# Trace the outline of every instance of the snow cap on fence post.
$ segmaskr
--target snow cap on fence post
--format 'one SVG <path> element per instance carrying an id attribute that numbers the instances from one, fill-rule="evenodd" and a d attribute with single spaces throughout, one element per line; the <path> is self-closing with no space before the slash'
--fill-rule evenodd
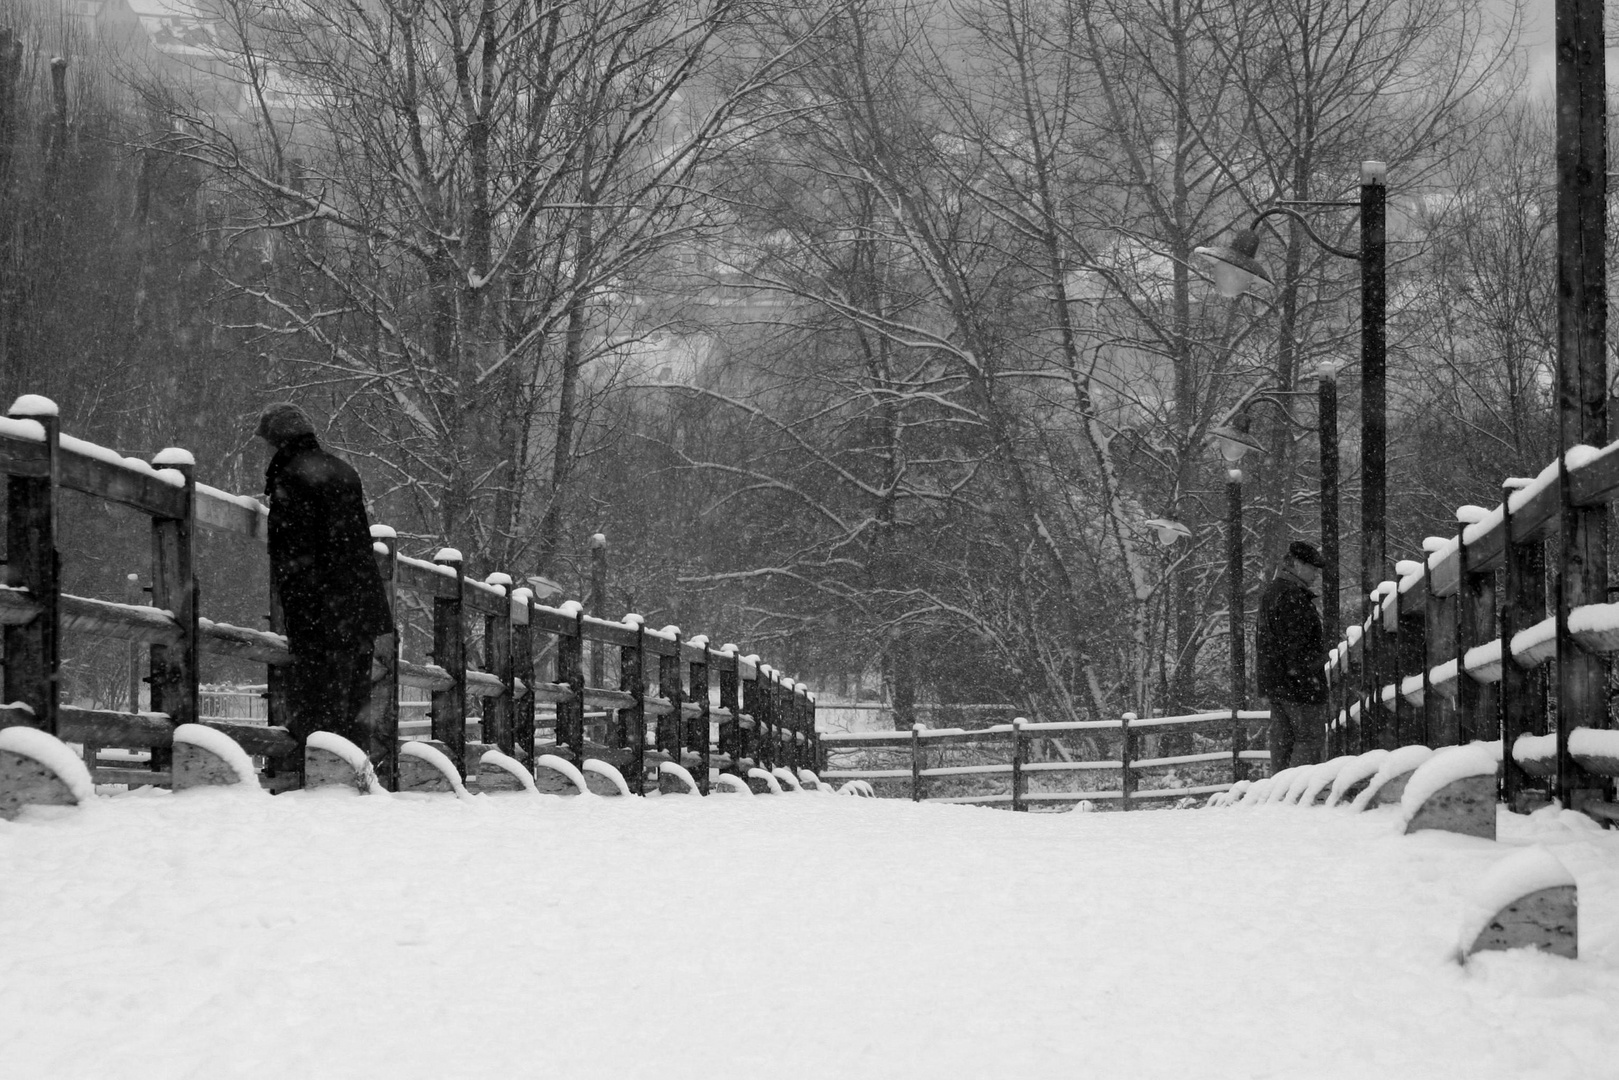
<path id="1" fill-rule="evenodd" d="M 16 418 L 26 418 L 55 417 L 59 416 L 59 409 L 54 401 L 41 395 L 31 394 L 24 394 L 16 398 L 7 411 L 8 416 Z"/>

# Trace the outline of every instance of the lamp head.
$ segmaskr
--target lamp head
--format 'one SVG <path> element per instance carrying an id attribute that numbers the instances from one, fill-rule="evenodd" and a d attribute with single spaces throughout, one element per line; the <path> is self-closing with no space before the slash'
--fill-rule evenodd
<path id="1" fill-rule="evenodd" d="M 1220 426 L 1209 429 L 1209 437 L 1225 460 L 1230 463 L 1237 463 L 1250 449 L 1264 454 L 1264 448 L 1249 435 L 1249 421 L 1246 415 L 1238 415 L 1230 425 Z"/>
<path id="2" fill-rule="evenodd" d="M 1259 242 L 1259 235 L 1252 230 L 1245 229 L 1236 233 L 1230 245 L 1213 245 L 1194 248 L 1194 253 L 1210 263 L 1217 290 L 1226 298 L 1235 298 L 1259 283 L 1272 284 L 1272 279 L 1264 267 L 1255 257 Z"/>
<path id="3" fill-rule="evenodd" d="M 1156 530 L 1159 543 L 1166 548 L 1175 544 L 1178 539 L 1190 536 L 1190 531 L 1188 527 L 1178 521 L 1167 519 L 1156 518 L 1144 520 L 1144 524 Z"/>

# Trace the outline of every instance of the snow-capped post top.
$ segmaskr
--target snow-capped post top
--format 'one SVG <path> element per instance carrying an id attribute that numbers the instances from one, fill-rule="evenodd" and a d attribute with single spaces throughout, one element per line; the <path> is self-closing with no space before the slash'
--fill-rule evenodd
<path id="1" fill-rule="evenodd" d="M 1227 477 L 1229 482 L 1235 484 L 1239 484 L 1243 482 L 1243 474 L 1241 469 L 1232 468 L 1227 470 Z"/>
<path id="2" fill-rule="evenodd" d="M 525 606 L 532 602 L 533 596 L 532 590 L 525 586 L 514 589 L 510 597 L 516 602 Z"/>
<path id="3" fill-rule="evenodd" d="M 152 465 L 157 468 L 182 468 L 195 466 L 195 458 L 191 452 L 182 448 L 174 447 L 167 447 L 160 451 L 152 460 Z"/>
<path id="4" fill-rule="evenodd" d="M 781 685 L 783 689 L 789 692 L 794 692 L 798 685 L 790 678 L 783 678 Z"/>
<path id="5" fill-rule="evenodd" d="M 583 611 L 583 606 L 578 600 L 568 600 L 558 606 L 557 610 L 568 617 L 575 618 L 579 617 Z"/>
<path id="6" fill-rule="evenodd" d="M 730 656 L 736 656 L 739 652 L 739 647 L 733 643 L 726 643 L 721 646 L 719 651 L 723 654 Z"/>
<path id="7" fill-rule="evenodd" d="M 59 417 L 59 407 L 52 400 L 41 395 L 25 394 L 18 397 L 9 408 L 8 415 L 14 417 Z"/>
<path id="8" fill-rule="evenodd" d="M 513 583 L 513 580 L 510 575 L 503 572 L 496 571 L 491 573 L 486 576 L 485 583 L 492 586 L 496 586 L 505 588 L 509 590 Z"/>
<path id="9" fill-rule="evenodd" d="M 382 524 L 374 524 L 370 526 L 370 536 L 374 539 L 397 539 L 397 532 L 393 527 Z"/>
<path id="10" fill-rule="evenodd" d="M 460 564 L 463 560 L 462 553 L 457 549 L 449 547 L 443 547 L 433 556 L 433 562 L 443 564 Z"/>
<path id="11" fill-rule="evenodd" d="M 594 550 L 606 547 L 607 539 L 605 534 L 597 532 L 591 536 L 589 542 L 589 549 Z"/>
<path id="12" fill-rule="evenodd" d="M 1366 185 L 1373 185 L 1382 186 L 1386 183 L 1387 171 L 1386 162 L 1374 160 L 1368 160 L 1361 163 L 1361 184 Z"/>
<path id="13" fill-rule="evenodd" d="M 680 626 L 673 624 L 669 624 L 662 628 L 661 633 L 673 637 L 678 637 L 681 633 Z"/>
<path id="14" fill-rule="evenodd" d="M 687 644 L 695 648 L 702 649 L 707 649 L 709 639 L 707 635 L 703 634 L 698 634 L 687 640 Z"/>
<path id="15" fill-rule="evenodd" d="M 1445 537 L 1430 536 L 1423 539 L 1422 544 L 1424 551 L 1431 554 L 1449 545 L 1451 541 Z"/>
<path id="16" fill-rule="evenodd" d="M 759 665 L 760 658 L 759 654 L 748 654 L 742 658 L 745 662 L 756 667 Z"/>
<path id="17" fill-rule="evenodd" d="M 1483 507 L 1471 504 L 1467 504 L 1457 508 L 1455 515 L 1459 524 L 1468 525 L 1476 524 L 1489 517 L 1491 512 Z"/>
<path id="18" fill-rule="evenodd" d="M 624 615 L 621 620 L 623 624 L 636 627 L 642 627 L 645 623 L 644 617 L 638 613 L 631 612 Z"/>

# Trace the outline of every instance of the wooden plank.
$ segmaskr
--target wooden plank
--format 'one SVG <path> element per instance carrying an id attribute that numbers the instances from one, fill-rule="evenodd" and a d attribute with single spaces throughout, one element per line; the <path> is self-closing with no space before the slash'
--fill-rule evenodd
<path id="1" fill-rule="evenodd" d="M 61 710 L 61 726 L 59 736 L 64 741 L 130 749 L 152 749 L 173 746 L 172 732 L 178 724 L 165 714 L 149 712 L 130 713 L 65 706 Z M 252 755 L 275 756 L 296 752 L 297 746 L 285 728 L 232 721 L 203 718 L 195 722 L 228 735 Z"/>
<path id="2" fill-rule="evenodd" d="M 268 511 L 256 498 L 235 496 L 199 483 L 196 487 L 195 513 L 197 524 L 218 532 L 224 532 L 253 539 L 263 543 L 267 541 Z M 253 503 L 251 507 L 238 499 L 244 499 Z"/>

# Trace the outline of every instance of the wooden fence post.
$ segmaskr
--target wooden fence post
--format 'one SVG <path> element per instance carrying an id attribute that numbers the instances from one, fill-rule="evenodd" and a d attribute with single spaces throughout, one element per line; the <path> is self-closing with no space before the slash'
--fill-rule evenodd
<path id="1" fill-rule="evenodd" d="M 620 713 L 625 733 L 626 744 L 630 749 L 627 779 L 632 792 L 637 795 L 645 795 L 645 762 L 646 724 L 644 700 L 645 690 L 645 634 L 642 617 L 638 615 L 627 615 L 623 621 L 634 624 L 636 636 L 636 645 L 622 647 L 620 655 L 620 689 L 632 695 L 632 704 Z"/>
<path id="2" fill-rule="evenodd" d="M 1012 721 L 1012 770 L 1011 789 L 1012 811 L 1017 812 L 1024 811 L 1028 808 L 1023 801 L 1024 769 L 1026 746 L 1024 735 L 1025 718 L 1015 717 Z"/>
<path id="3" fill-rule="evenodd" d="M 666 754 L 676 763 L 680 762 L 681 710 L 683 698 L 679 656 L 681 641 L 678 627 L 665 627 L 666 632 L 672 631 L 674 639 L 674 655 L 659 655 L 659 694 L 669 702 L 671 709 L 659 717 L 656 728 L 656 749 Z"/>
<path id="4" fill-rule="evenodd" d="M 739 763 L 739 775 L 746 776 L 746 767 L 757 767 L 760 760 L 761 700 L 762 696 L 758 654 L 750 654 L 741 660 L 751 667 L 754 673 L 754 679 L 743 679 L 740 670 L 738 674 L 743 714 L 749 718 L 749 727 L 739 726 L 738 737 Z"/>
<path id="5" fill-rule="evenodd" d="M 1495 573 L 1489 571 L 1477 572 L 1471 568 L 1467 544 L 1462 543 L 1458 551 L 1458 580 L 1459 614 L 1455 653 L 1458 674 L 1456 699 L 1458 743 L 1465 743 L 1480 737 L 1499 736 L 1498 697 L 1497 684 L 1482 685 L 1466 674 L 1465 658 L 1468 651 L 1490 640 L 1495 635 L 1496 623 Z M 1471 513 L 1464 517 L 1459 509 L 1458 520 L 1464 537 L 1466 526 L 1482 515 Z"/>
<path id="6" fill-rule="evenodd" d="M 720 650 L 734 662 L 729 669 L 722 668 L 719 674 L 719 704 L 721 709 L 729 712 L 731 720 L 720 725 L 718 752 L 732 763 L 723 770 L 727 773 L 745 778 L 745 771 L 740 766 L 742 746 L 740 717 L 742 712 L 739 697 L 739 683 L 738 646 L 727 642 Z"/>
<path id="7" fill-rule="evenodd" d="M 1399 592 L 1397 580 L 1393 585 L 1395 618 L 1394 637 L 1394 661 L 1390 668 L 1389 682 L 1395 686 L 1394 706 L 1395 742 L 1400 746 L 1412 741 L 1424 741 L 1426 737 L 1415 739 L 1417 727 L 1413 706 L 1400 690 L 1407 675 L 1417 674 L 1413 660 L 1420 660 L 1424 653 L 1423 644 L 1425 630 L 1420 629 L 1415 613 L 1407 610 L 1406 593 Z"/>
<path id="8" fill-rule="evenodd" d="M 557 635 L 557 682 L 566 682 L 571 692 L 571 701 L 556 703 L 555 750 L 560 756 L 569 757 L 576 766 L 582 766 L 586 752 L 585 690 L 586 686 L 584 662 L 584 613 L 582 607 L 576 606 L 574 612 L 574 625 L 571 635 Z"/>
<path id="9" fill-rule="evenodd" d="M 1423 672 L 1424 712 L 1424 726 L 1430 746 L 1457 744 L 1456 710 L 1452 703 L 1459 684 L 1453 682 L 1446 693 L 1435 693 L 1432 681 L 1432 669 L 1444 663 L 1455 655 L 1462 590 L 1458 579 L 1458 589 L 1448 597 L 1435 596 L 1430 560 L 1424 559 L 1424 584 L 1426 593 Z M 1463 674 L 1458 670 L 1457 679 Z"/>
<path id="10" fill-rule="evenodd" d="M 515 705 L 514 672 L 512 651 L 513 627 L 511 608 L 514 581 L 507 573 L 495 572 L 486 576 L 486 584 L 500 588 L 506 600 L 502 616 L 485 616 L 484 635 L 484 668 L 500 680 L 505 689 L 502 694 L 484 699 L 483 712 L 485 723 L 483 741 L 495 745 L 502 753 L 515 756 L 514 721 Z"/>
<path id="11" fill-rule="evenodd" d="M 1135 789 L 1135 778 L 1131 767 L 1132 755 L 1132 739 L 1133 735 L 1130 723 L 1138 717 L 1133 712 L 1125 712 L 1121 719 L 1121 809 L 1127 811 L 1131 809 L 1131 798 Z"/>
<path id="12" fill-rule="evenodd" d="M 432 718 L 431 727 L 433 738 L 446 746 L 461 775 L 466 776 L 466 663 L 465 630 L 463 616 L 465 589 L 463 561 L 460 551 L 444 547 L 434 557 L 434 562 L 453 571 L 453 596 L 435 592 L 433 600 L 433 661 L 450 675 L 452 684 L 448 689 L 432 692 Z"/>
<path id="13" fill-rule="evenodd" d="M 535 767 L 535 707 L 536 703 L 533 638 L 533 591 L 526 587 L 519 587 L 512 593 L 511 600 L 521 614 L 514 616 L 512 635 L 512 666 L 514 678 L 522 681 L 525 687 L 514 703 L 513 713 L 515 756 L 519 756 L 532 774 Z"/>
<path id="14" fill-rule="evenodd" d="M 768 771 L 775 766 L 773 738 L 773 726 L 776 721 L 772 671 L 769 665 L 761 664 L 757 667 L 756 710 L 754 714 L 756 722 L 754 747 L 756 751 L 757 766 Z"/>
<path id="15" fill-rule="evenodd" d="M 922 802 L 922 785 L 921 732 L 924 726 L 919 722 L 912 725 L 911 755 L 911 785 L 913 802 Z"/>
<path id="16" fill-rule="evenodd" d="M 694 743 L 699 759 L 696 778 L 699 794 L 705 796 L 709 794 L 711 757 L 710 748 L 710 717 L 708 640 L 705 634 L 692 638 L 691 644 L 702 649 L 704 658 L 700 661 L 692 661 L 689 665 L 690 696 L 699 707 L 699 715 L 687 723 L 686 730 L 687 743 Z"/>
<path id="17" fill-rule="evenodd" d="M 1544 546 L 1539 539 L 1520 539 L 1518 524 L 1509 502 L 1522 481 L 1509 480 L 1504 484 L 1503 497 L 1504 523 L 1504 546 L 1503 601 L 1500 608 L 1502 675 L 1500 685 L 1503 751 L 1501 799 L 1512 807 L 1531 780 L 1511 755 L 1514 743 L 1520 734 L 1545 734 L 1546 714 L 1543 680 L 1539 671 L 1526 670 L 1514 661 L 1511 650 L 1512 636 L 1544 618 Z"/>
<path id="18" fill-rule="evenodd" d="M 5 584 L 26 589 L 41 612 L 25 624 L 3 626 L 6 701 L 26 703 L 33 711 L 31 725 L 55 736 L 58 728 L 60 621 L 59 613 L 60 563 L 56 548 L 59 435 L 59 418 L 56 404 L 36 395 L 23 395 L 12 406 L 8 414 L 13 419 L 38 421 L 43 430 L 43 441 L 37 466 L 26 475 L 7 476 L 7 502 Z M 8 721 L 0 717 L 0 727 Z"/>
<path id="19" fill-rule="evenodd" d="M 170 611 L 181 630 L 181 639 L 176 645 L 153 645 L 150 650 L 150 682 L 153 710 L 166 713 L 174 726 L 195 722 L 198 714 L 198 620 L 194 546 L 195 466 L 193 455 L 183 449 L 167 448 L 153 458 L 153 468 L 177 470 L 184 479 L 183 518 L 152 520 L 153 606 Z M 173 751 L 164 748 L 151 751 L 152 769 L 167 768 Z"/>
<path id="20" fill-rule="evenodd" d="M 371 525 L 373 542 L 382 544 L 386 551 L 375 553 L 395 631 L 391 648 L 386 658 L 378 657 L 385 669 L 380 680 L 374 680 L 370 705 L 373 718 L 370 756 L 382 785 L 389 791 L 398 791 L 399 715 L 399 659 L 402 646 L 402 638 L 397 602 L 397 533 L 387 525 Z"/>

